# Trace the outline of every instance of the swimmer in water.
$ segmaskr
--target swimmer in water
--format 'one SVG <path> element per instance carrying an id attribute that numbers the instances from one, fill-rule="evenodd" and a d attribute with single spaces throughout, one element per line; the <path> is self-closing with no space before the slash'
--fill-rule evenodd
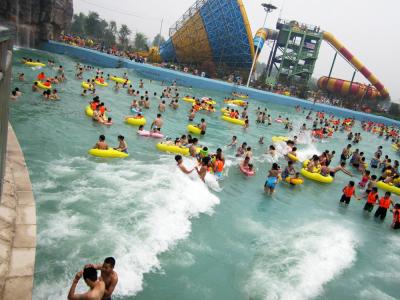
<path id="1" fill-rule="evenodd" d="M 231 142 L 226 146 L 229 147 L 236 147 L 237 143 L 237 136 L 233 136 Z"/>
<path id="2" fill-rule="evenodd" d="M 181 155 L 176 155 L 175 158 L 176 163 L 177 161 L 177 165 L 181 171 L 185 174 L 189 174 L 195 169 L 189 170 L 183 165 L 183 159 Z"/>
<path id="3" fill-rule="evenodd" d="M 354 181 L 350 181 L 348 185 L 347 186 L 343 188 L 343 194 L 340 200 L 340 203 L 344 203 L 346 207 L 347 206 L 348 206 L 352 197 L 354 196 L 357 198 L 355 191 L 355 185 Z"/>
<path id="4" fill-rule="evenodd" d="M 97 277 L 97 270 L 92 267 L 88 267 L 81 271 L 76 274 L 68 294 L 68 300 L 77 300 L 81 299 L 88 300 L 102 300 L 105 292 L 105 282 Z M 83 275 L 85 283 L 89 287 L 89 291 L 78 295 L 75 291 L 79 281 Z"/>
<path id="5" fill-rule="evenodd" d="M 274 192 L 280 176 L 281 171 L 279 166 L 277 163 L 273 163 L 272 167 L 268 174 L 268 177 L 264 185 L 264 190 L 267 194 L 272 195 Z"/>
<path id="6" fill-rule="evenodd" d="M 126 142 L 125 141 L 124 136 L 120 135 L 118 136 L 119 146 L 116 148 L 113 149 L 124 153 L 128 153 L 128 146 Z"/>
<path id="7" fill-rule="evenodd" d="M 105 137 L 104 135 L 100 135 L 99 137 L 99 141 L 97 142 L 93 148 L 94 149 L 104 150 L 108 150 L 108 146 L 106 142 L 105 141 Z"/>
<path id="8" fill-rule="evenodd" d="M 101 278 L 103 281 L 105 285 L 105 291 L 102 300 L 111 300 L 111 297 L 118 282 L 118 274 L 114 271 L 115 263 L 115 259 L 112 257 L 108 257 L 104 260 L 103 264 L 90 265 L 86 265 L 85 268 L 88 267 L 92 267 L 97 270 L 101 270 Z"/>
<path id="9" fill-rule="evenodd" d="M 198 174 L 200 178 L 204 183 L 205 181 L 205 177 L 207 173 L 209 167 L 210 161 L 210 157 L 208 156 L 201 158 L 201 164 L 200 168 L 196 168 Z"/>

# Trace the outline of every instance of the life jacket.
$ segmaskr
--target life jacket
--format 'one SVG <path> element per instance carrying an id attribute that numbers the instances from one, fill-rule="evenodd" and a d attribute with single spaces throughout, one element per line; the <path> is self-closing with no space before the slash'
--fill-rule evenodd
<path id="1" fill-rule="evenodd" d="M 391 199 L 389 198 L 382 197 L 379 202 L 379 206 L 383 208 L 387 209 L 389 208 L 391 203 Z"/>
<path id="2" fill-rule="evenodd" d="M 95 110 L 97 108 L 98 104 L 96 102 L 92 102 L 90 105 L 92 110 Z"/>
<path id="3" fill-rule="evenodd" d="M 46 81 L 46 82 L 43 83 L 43 85 L 47 86 L 47 87 L 51 85 L 51 83 Z"/>
<path id="4" fill-rule="evenodd" d="M 222 172 L 224 167 L 224 165 L 223 161 L 219 160 L 216 160 L 214 164 L 214 171 L 217 172 Z"/>
<path id="5" fill-rule="evenodd" d="M 400 209 L 393 209 L 393 223 L 400 223 Z"/>
<path id="6" fill-rule="evenodd" d="M 106 109 L 105 106 L 101 106 L 100 109 L 99 109 L 101 114 L 105 114 L 104 113 Z"/>
<path id="7" fill-rule="evenodd" d="M 355 187 L 351 187 L 347 186 L 343 189 L 343 192 L 345 196 L 350 198 L 351 197 L 353 196 L 355 189 Z"/>
<path id="8" fill-rule="evenodd" d="M 37 79 L 40 80 L 46 79 L 45 78 L 45 74 L 44 73 L 40 73 L 37 75 Z"/>
<path id="9" fill-rule="evenodd" d="M 230 112 L 230 115 L 229 113 L 230 118 L 235 118 L 235 112 Z"/>
<path id="10" fill-rule="evenodd" d="M 378 194 L 379 193 L 375 193 L 371 192 L 368 194 L 367 203 L 374 204 L 376 203 L 376 198 Z"/>

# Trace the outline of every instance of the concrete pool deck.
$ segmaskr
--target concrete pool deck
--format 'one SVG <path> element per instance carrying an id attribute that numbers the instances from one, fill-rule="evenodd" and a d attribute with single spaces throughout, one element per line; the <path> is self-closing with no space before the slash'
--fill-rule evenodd
<path id="1" fill-rule="evenodd" d="M 6 168 L 3 193 L 1 196 L 0 211 L 0 300 L 19 300 L 32 299 L 32 294 L 36 248 L 36 207 L 29 175 L 22 150 L 14 132 L 9 123 L 8 132 L 7 150 L 6 161 Z"/>

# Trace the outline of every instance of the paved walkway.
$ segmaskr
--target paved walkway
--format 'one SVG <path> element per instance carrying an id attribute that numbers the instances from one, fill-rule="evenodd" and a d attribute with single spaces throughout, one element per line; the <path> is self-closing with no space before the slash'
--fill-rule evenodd
<path id="1" fill-rule="evenodd" d="M 0 202 L 0 300 L 23 300 L 32 298 L 33 278 L 34 272 L 36 245 L 36 208 L 30 180 L 24 157 L 17 139 L 11 126 L 9 124 L 8 139 L 7 158 L 4 187 Z"/>

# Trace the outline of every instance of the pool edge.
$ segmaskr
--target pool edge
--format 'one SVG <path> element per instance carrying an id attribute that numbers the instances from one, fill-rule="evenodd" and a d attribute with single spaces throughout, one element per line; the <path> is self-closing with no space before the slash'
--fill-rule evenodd
<path id="1" fill-rule="evenodd" d="M 8 124 L 8 131 L 6 161 L 6 170 L 4 180 L 4 187 L 0 203 L 0 225 L 1 229 L 0 236 L 0 300 L 6 300 L 17 299 L 21 300 L 32 299 L 32 295 L 35 265 L 36 247 L 36 205 L 28 170 L 26 165 L 24 156 L 17 138 L 10 123 Z"/>

